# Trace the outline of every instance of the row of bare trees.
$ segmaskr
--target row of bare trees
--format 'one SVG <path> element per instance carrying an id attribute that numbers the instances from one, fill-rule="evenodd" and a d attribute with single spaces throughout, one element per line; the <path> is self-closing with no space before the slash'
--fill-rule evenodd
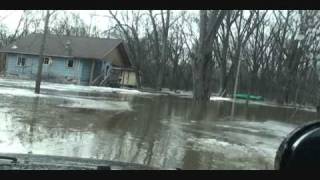
<path id="1" fill-rule="evenodd" d="M 173 89 L 182 89 L 193 90 L 194 99 L 198 101 L 207 101 L 213 92 L 218 93 L 223 96 L 231 95 L 236 92 L 245 92 L 264 96 L 273 100 L 277 100 L 282 103 L 317 103 L 315 96 L 318 91 L 317 60 L 319 48 L 319 34 L 317 30 L 320 24 L 318 11 L 298 11 L 292 10 L 280 11 L 244 10 L 212 11 L 203 10 L 196 14 L 183 11 L 175 12 L 175 15 L 170 15 L 173 11 L 137 11 L 121 11 L 117 14 L 110 11 L 110 18 L 116 21 L 116 26 L 113 30 L 117 32 L 119 36 L 127 40 L 134 63 L 143 74 L 142 85 L 147 86 L 152 86 L 157 88 L 166 87 Z"/>
<path id="2" fill-rule="evenodd" d="M 213 92 L 223 96 L 227 96 L 237 92 L 244 92 L 264 96 L 269 99 L 278 101 L 282 103 L 317 104 L 319 100 L 317 98 L 319 80 L 317 65 L 319 49 L 320 26 L 319 11 L 313 10 L 212 10 L 191 11 L 155 10 L 144 11 L 140 10 L 122 11 L 106 11 L 104 17 L 110 26 L 104 31 L 99 31 L 97 26 L 88 25 L 76 14 L 66 15 L 62 13 L 53 16 L 50 25 L 49 32 L 61 35 L 88 36 L 93 37 L 122 38 L 126 43 L 130 58 L 136 70 L 139 87 L 168 88 L 175 90 L 192 90 L 196 102 L 208 101 Z M 32 32 L 42 32 L 38 28 L 42 21 L 36 15 L 36 11 L 25 11 L 16 31 L 10 34 L 7 33 L 5 27 L 0 28 L 0 41 L 2 46 L 9 43 L 18 38 Z"/>

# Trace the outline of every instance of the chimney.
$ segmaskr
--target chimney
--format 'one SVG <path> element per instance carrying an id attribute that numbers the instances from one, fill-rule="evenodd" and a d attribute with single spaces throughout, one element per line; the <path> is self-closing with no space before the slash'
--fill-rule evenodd
<path id="1" fill-rule="evenodd" d="M 69 40 L 67 40 L 65 48 L 67 49 L 68 53 L 69 56 L 73 55 L 72 54 L 71 41 Z"/>

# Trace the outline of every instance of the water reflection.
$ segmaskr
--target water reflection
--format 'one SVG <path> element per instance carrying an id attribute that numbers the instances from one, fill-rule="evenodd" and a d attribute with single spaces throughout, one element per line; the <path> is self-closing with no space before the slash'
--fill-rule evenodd
<path id="1" fill-rule="evenodd" d="M 36 113 L 32 113 L 31 116 L 31 121 L 27 124 L 29 124 L 29 149 L 32 150 L 33 148 L 33 144 L 34 132 L 35 124 L 37 120 Z M 38 111 L 39 101 L 39 97 L 35 97 L 34 99 L 33 97 L 33 101 L 31 105 L 31 110 L 32 112 L 36 112 Z"/>
<path id="2" fill-rule="evenodd" d="M 211 102 L 202 106 L 193 103 L 188 99 L 165 96 L 144 97 L 114 94 L 109 96 L 93 96 L 86 94 L 86 98 L 92 99 L 99 98 L 104 101 L 111 101 L 128 102 L 133 111 L 98 110 L 81 108 L 71 108 L 58 106 L 59 104 L 68 103 L 68 100 L 56 98 L 0 96 L 0 116 L 1 120 L 0 132 L 1 136 L 0 143 L 0 152 L 7 152 L 26 153 L 30 151 L 37 154 L 57 155 L 103 159 L 138 163 L 152 166 L 168 168 L 199 169 L 272 169 L 273 157 L 276 149 L 283 137 L 294 128 L 296 124 L 316 119 L 316 113 L 298 110 L 292 117 L 293 109 L 269 107 L 250 104 L 246 107 L 240 104 L 236 106 L 236 120 L 232 121 L 228 118 L 231 106 L 230 102 Z M 44 91 L 48 95 L 52 94 L 57 95 L 62 92 Z M 76 97 L 80 94 L 68 94 Z"/>

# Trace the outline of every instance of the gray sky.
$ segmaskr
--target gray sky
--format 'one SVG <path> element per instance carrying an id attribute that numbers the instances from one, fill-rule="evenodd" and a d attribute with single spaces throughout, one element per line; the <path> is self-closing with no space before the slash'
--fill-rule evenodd
<path id="1" fill-rule="evenodd" d="M 62 15 L 61 14 L 75 13 L 78 14 L 85 24 L 94 26 L 95 25 L 100 32 L 104 31 L 108 29 L 115 24 L 115 22 L 107 17 L 105 16 L 109 14 L 108 10 L 59 10 L 55 13 Z M 23 10 L 0 10 L 0 24 L 4 24 L 8 29 L 10 33 L 13 33 L 16 29 L 18 25 L 20 19 L 23 14 Z M 188 10 L 188 14 L 198 16 L 198 10 Z M 181 11 L 182 10 L 173 10 L 174 14 Z M 91 15 L 95 14 L 98 16 L 93 16 Z M 155 14 L 158 12 L 156 11 L 153 13 Z M 144 13 L 146 12 L 141 12 Z"/>
<path id="2" fill-rule="evenodd" d="M 114 26 L 115 22 L 115 21 L 105 16 L 110 16 L 108 10 L 59 10 L 54 14 L 62 15 L 66 15 L 69 13 L 74 13 L 78 14 L 85 24 L 89 25 L 96 26 L 98 31 L 102 32 L 111 28 L 110 27 Z M 23 14 L 23 10 L 0 10 L 0 24 L 1 24 L 5 25 L 8 29 L 9 33 L 14 33 L 19 23 L 19 21 Z M 198 28 L 197 24 L 192 23 L 191 28 L 186 27 L 185 31 L 187 37 L 191 36 L 190 33 L 192 30 L 193 34 L 192 37 L 196 37 L 198 34 L 196 30 Z M 188 13 L 191 16 L 198 16 L 199 11 L 197 10 L 188 10 L 187 14 Z M 141 24 L 139 32 L 143 34 L 145 24 Z M 35 14 L 37 18 L 40 18 L 44 12 L 44 10 L 42 14 L 41 12 L 36 12 Z M 181 10 L 173 10 L 173 14 L 175 14 L 181 12 Z M 191 45 L 193 38 L 187 38 L 191 40 L 186 42 Z M 175 19 L 175 15 L 173 15 L 171 19 Z M 145 12 L 140 12 L 142 13 L 146 13 L 146 10 L 141 10 Z M 155 15 L 159 12 L 155 11 L 154 13 Z M 158 21 L 160 20 L 159 16 L 157 16 Z M 95 14 L 98 16 L 93 16 L 91 15 Z M 120 17 L 119 16 L 121 22 L 121 16 Z M 121 14 L 121 12 L 117 12 L 119 13 Z M 40 29 L 42 29 L 41 26 Z M 51 24 L 53 23 L 52 21 Z M 39 25 L 42 26 L 44 25 Z"/>
<path id="3" fill-rule="evenodd" d="M 106 17 L 102 17 L 99 15 L 106 15 L 108 11 L 104 10 L 69 10 L 66 12 L 74 12 L 80 15 L 80 16 L 84 21 L 86 24 L 90 24 L 90 15 L 95 13 L 100 16 L 94 16 L 92 19 L 92 23 L 97 25 L 98 28 L 104 30 L 106 29 L 107 25 L 107 19 Z M 0 24 L 5 24 L 8 28 L 10 32 L 14 31 L 18 24 L 20 18 L 23 12 L 22 10 L 0 10 Z"/>

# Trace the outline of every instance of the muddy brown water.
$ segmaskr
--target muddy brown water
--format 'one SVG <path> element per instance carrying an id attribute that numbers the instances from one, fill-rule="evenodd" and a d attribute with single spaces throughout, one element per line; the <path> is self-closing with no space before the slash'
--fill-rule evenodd
<path id="1" fill-rule="evenodd" d="M 272 169 L 275 152 L 283 138 L 298 125 L 310 121 L 317 119 L 316 113 L 302 110 L 296 110 L 291 108 L 273 107 L 250 104 L 248 107 L 241 103 L 236 106 L 236 115 L 234 121 L 229 118 L 231 103 L 224 101 L 212 101 L 205 107 L 194 105 L 190 99 L 172 96 L 130 95 L 111 93 L 84 93 L 42 90 L 46 97 L 23 96 L 16 96 L 0 94 L 0 152 L 9 153 L 26 153 L 30 151 L 37 154 L 53 155 L 101 159 L 135 163 L 163 168 L 202 169 Z"/>

